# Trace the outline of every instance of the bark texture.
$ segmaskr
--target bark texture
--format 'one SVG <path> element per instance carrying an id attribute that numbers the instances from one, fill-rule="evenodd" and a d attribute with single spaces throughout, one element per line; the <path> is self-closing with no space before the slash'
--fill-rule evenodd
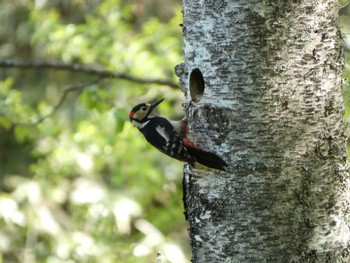
<path id="1" fill-rule="evenodd" d="M 343 104 L 341 90 L 342 57 L 337 20 L 337 0 L 304 1 L 212 0 L 184 0 L 184 43 L 185 63 L 177 68 L 186 96 L 185 106 L 190 126 L 190 137 L 203 149 L 212 151 L 223 157 L 230 164 L 230 172 L 208 170 L 203 167 L 185 168 L 184 197 L 192 248 L 192 262 L 350 262 L 349 247 L 349 187 L 345 129 L 343 119 Z"/>

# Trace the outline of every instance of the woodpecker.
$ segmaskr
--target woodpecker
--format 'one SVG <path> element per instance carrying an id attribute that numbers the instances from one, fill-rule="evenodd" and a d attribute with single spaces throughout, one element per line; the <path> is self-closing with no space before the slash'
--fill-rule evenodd
<path id="1" fill-rule="evenodd" d="M 163 153 L 175 159 L 189 163 L 192 167 L 197 162 L 210 168 L 226 171 L 227 165 L 225 161 L 215 154 L 200 149 L 187 137 L 188 129 L 186 118 L 178 122 L 172 122 L 162 117 L 152 115 L 152 111 L 165 99 L 162 99 L 151 104 L 147 103 L 142 103 L 135 106 L 131 111 L 129 115 L 129 118 L 133 125 L 138 128 L 148 142 Z"/>

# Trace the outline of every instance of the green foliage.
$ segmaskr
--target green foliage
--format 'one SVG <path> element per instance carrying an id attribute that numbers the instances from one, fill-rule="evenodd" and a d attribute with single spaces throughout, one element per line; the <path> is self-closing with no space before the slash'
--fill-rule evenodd
<path id="1" fill-rule="evenodd" d="M 79 83 L 87 83 L 95 78 L 90 74 L 57 70 L 36 70 L 3 69 L 0 75 L 0 222 L 0 262 L 47 262 L 51 263 L 66 262 L 155 262 L 157 249 L 172 262 L 186 262 L 184 254 L 188 254 L 189 248 L 182 204 L 182 164 L 166 157 L 150 147 L 139 132 L 128 121 L 128 111 L 137 103 L 164 97 L 168 99 L 158 107 L 165 116 L 181 117 L 181 91 L 165 86 L 145 85 L 117 79 L 104 79 L 68 93 L 61 107 L 50 115 L 59 102 L 64 90 Z M 29 61 L 62 61 L 131 74 L 140 77 L 166 78 L 178 82 L 173 72 L 174 66 L 182 62 L 181 19 L 180 1 L 161 0 L 128 1 L 124 0 L 64 1 L 5 1 L 1 4 L 0 57 Z M 340 1 L 343 15 L 340 20 L 345 42 L 349 35 L 349 16 L 346 5 L 350 1 Z M 346 105 L 346 121 L 349 117 L 350 87 L 348 81 L 344 86 Z M 346 49 L 345 78 L 350 81 L 349 49 Z M 48 115 L 43 121 L 37 121 Z"/>
<path id="2" fill-rule="evenodd" d="M 182 93 L 169 87 L 137 84 L 129 81 L 113 79 L 105 79 L 67 93 L 61 107 L 50 116 L 50 113 L 59 102 L 64 90 L 77 84 L 88 82 L 94 78 L 89 74 L 56 70 L 7 70 L 3 72 L 0 82 L 0 168 L 0 225 L 0 262 L 154 262 L 158 249 L 173 262 L 185 262 L 185 255 L 188 251 L 186 224 L 183 214 L 181 181 L 182 177 L 182 164 L 166 157 L 147 145 L 143 137 L 128 121 L 128 112 L 134 104 L 162 97 L 169 98 L 160 108 L 162 112 L 180 116 L 182 110 L 179 103 Z M 15 50 L 9 58 L 32 61 L 59 61 L 82 64 L 130 74 L 140 77 L 165 78 L 177 81 L 173 71 L 174 66 L 181 62 L 181 15 L 179 3 L 164 1 L 163 5 L 173 4 L 173 16 L 158 18 L 143 14 L 144 22 L 141 26 L 135 22 L 140 10 L 150 10 L 149 2 L 128 4 L 122 0 L 93 1 L 81 1 L 75 0 L 57 4 L 53 1 L 21 1 L 15 5 L 9 2 L 3 4 L 0 16 L 4 21 L 13 21 L 4 27 L 4 35 L 11 35 L 0 43 L 0 55 L 11 54 L 8 50 Z M 36 122 L 48 114 L 44 121 Z"/>

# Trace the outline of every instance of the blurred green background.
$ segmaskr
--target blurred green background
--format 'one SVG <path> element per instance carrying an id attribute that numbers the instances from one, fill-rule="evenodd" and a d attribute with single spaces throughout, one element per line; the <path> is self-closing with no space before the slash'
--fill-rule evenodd
<path id="1" fill-rule="evenodd" d="M 143 136 L 128 122 L 128 113 L 135 104 L 165 97 L 166 101 L 158 107 L 164 116 L 175 119 L 182 116 L 183 95 L 180 89 L 168 85 L 146 84 L 115 78 L 97 79 L 97 75 L 76 71 L 39 68 L 28 69 L 1 68 L 0 75 L 0 262 L 50 262 L 154 262 L 158 250 L 172 263 L 189 262 L 190 250 L 182 204 L 182 164 L 161 154 L 145 143 Z M 171 83 L 178 83 L 173 67 L 182 62 L 181 0 L 23 0 L 4 1 L 0 3 L 0 62 L 6 60 L 24 61 L 28 63 L 44 61 L 59 61 L 70 64 L 77 63 L 93 68 L 129 74 L 137 77 L 167 80 Z M 350 14 L 349 1 L 340 1 L 341 15 L 340 20 L 347 60 L 344 77 L 350 80 Z M 346 104 L 350 104 L 350 85 L 345 81 L 344 92 Z M 65 97 L 59 108 L 55 108 L 64 93 Z M 349 119 L 349 106 L 345 118 Z M 82 85 L 81 90 L 74 85 Z"/>

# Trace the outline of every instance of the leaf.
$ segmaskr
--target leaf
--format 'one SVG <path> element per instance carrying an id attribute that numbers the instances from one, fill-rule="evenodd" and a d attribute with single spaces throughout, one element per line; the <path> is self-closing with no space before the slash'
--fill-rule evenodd
<path id="1" fill-rule="evenodd" d="M 114 114 L 114 116 L 116 123 L 116 132 L 118 133 L 122 131 L 123 130 L 126 119 L 127 114 L 125 110 L 126 109 L 117 109 Z"/>
<path id="2" fill-rule="evenodd" d="M 0 116 L 0 126 L 4 127 L 5 129 L 9 129 L 11 125 L 11 123 L 7 118 Z"/>
<path id="3" fill-rule="evenodd" d="M 14 131 L 15 136 L 18 142 L 22 143 L 23 142 L 27 139 L 29 135 L 29 131 L 27 127 L 23 126 L 18 125 L 20 126 L 15 126 Z"/>

